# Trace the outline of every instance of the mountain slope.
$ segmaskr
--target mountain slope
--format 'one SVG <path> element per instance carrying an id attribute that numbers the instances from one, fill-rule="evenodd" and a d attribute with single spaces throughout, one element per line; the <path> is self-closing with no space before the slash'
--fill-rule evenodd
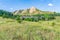
<path id="1" fill-rule="evenodd" d="M 46 11 L 42 11 L 34 7 L 31 7 L 31 8 L 23 10 L 17 10 L 13 12 L 15 15 L 23 15 L 30 14 L 28 15 L 32 14 L 30 15 L 37 14 L 52 14 L 53 12 Z"/>

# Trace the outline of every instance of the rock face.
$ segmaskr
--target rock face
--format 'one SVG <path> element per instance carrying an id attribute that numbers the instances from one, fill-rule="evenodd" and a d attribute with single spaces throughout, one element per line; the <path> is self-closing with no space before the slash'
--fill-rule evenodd
<path id="1" fill-rule="evenodd" d="M 16 16 L 16 14 L 21 14 L 23 10 L 17 10 L 13 12 Z"/>
<path id="2" fill-rule="evenodd" d="M 15 12 L 15 15 L 18 14 L 19 10 Z"/>
<path id="3" fill-rule="evenodd" d="M 32 7 L 28 9 L 23 10 L 25 9 L 21 10 L 17 10 L 13 12 L 16 16 L 16 13 L 18 15 L 22 15 L 29 14 L 33 15 L 34 14 L 46 14 L 44 13 L 48 14 L 49 12 L 49 14 L 54 12 L 42 11 L 34 7 Z"/>
<path id="4" fill-rule="evenodd" d="M 31 9 L 30 7 L 29 13 L 32 13 L 36 11 L 36 9 L 37 8 L 33 7 Z"/>
<path id="5" fill-rule="evenodd" d="M 23 10 L 18 10 L 14 11 L 14 14 L 22 14 L 31 13 L 35 13 L 37 11 L 35 7 L 31 7 L 31 8 Z"/>

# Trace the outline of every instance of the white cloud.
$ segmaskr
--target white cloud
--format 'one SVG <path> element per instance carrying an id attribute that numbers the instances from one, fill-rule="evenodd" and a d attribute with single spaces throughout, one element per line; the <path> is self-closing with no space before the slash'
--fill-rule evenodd
<path id="1" fill-rule="evenodd" d="M 49 3 L 48 6 L 53 6 L 53 4 L 51 3 Z"/>
<path id="2" fill-rule="evenodd" d="M 13 8 L 9 8 L 12 10 L 13 10 Z"/>

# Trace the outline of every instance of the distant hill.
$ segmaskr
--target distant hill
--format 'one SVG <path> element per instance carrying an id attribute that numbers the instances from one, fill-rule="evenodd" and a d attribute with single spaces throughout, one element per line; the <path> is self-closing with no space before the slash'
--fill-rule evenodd
<path id="1" fill-rule="evenodd" d="M 13 12 L 15 15 L 28 15 L 39 14 L 53 14 L 53 12 L 46 11 L 42 11 L 34 7 L 31 7 L 31 8 L 23 10 L 17 10 Z"/>

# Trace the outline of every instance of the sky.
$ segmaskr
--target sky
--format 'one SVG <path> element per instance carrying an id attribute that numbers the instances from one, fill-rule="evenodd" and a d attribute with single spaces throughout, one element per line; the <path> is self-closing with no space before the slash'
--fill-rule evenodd
<path id="1" fill-rule="evenodd" d="M 31 8 L 33 6 L 41 10 L 46 11 L 53 11 L 60 12 L 60 0 L 0 0 L 0 9 L 2 9 L 8 11 L 13 11 L 23 9 Z"/>

